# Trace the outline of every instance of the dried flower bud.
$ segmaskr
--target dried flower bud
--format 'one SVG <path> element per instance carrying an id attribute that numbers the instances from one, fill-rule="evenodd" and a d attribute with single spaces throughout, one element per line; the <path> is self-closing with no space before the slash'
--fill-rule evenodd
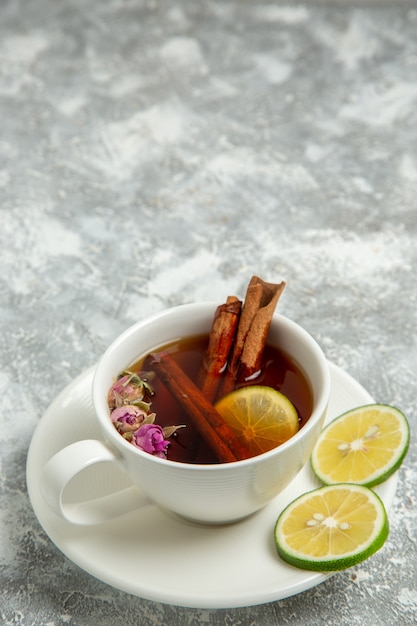
<path id="1" fill-rule="evenodd" d="M 133 432 L 138 429 L 140 425 L 144 422 L 147 417 L 147 413 L 139 407 L 132 405 L 124 405 L 115 409 L 111 413 L 111 419 L 118 431 L 121 433 Z"/>
<path id="2" fill-rule="evenodd" d="M 135 432 L 133 433 L 132 440 L 132 444 L 144 451 L 158 457 L 162 458 L 166 458 L 166 450 L 169 445 L 169 441 L 165 440 L 163 430 L 158 424 L 144 424 Z"/>

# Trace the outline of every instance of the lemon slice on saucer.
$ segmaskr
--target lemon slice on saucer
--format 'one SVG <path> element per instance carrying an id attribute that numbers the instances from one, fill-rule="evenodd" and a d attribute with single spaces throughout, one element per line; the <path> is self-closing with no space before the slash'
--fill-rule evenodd
<path id="1" fill-rule="evenodd" d="M 270 450 L 286 441 L 298 431 L 299 427 L 298 415 L 294 406 L 286 396 L 271 387 L 259 385 L 254 385 L 241 388 L 231 392 L 219 400 L 215 405 L 216 409 L 242 442 L 247 446 L 252 457 Z"/>
<path id="2" fill-rule="evenodd" d="M 359 563 L 373 554 L 384 544 L 389 532 L 388 518 L 382 500 L 370 489 L 361 485 L 347 484 L 339 484 L 323 487 L 302 495 L 285 508 L 277 520 L 274 531 L 275 542 L 278 553 L 283 560 L 299 568 L 318 571 L 334 571 L 344 569 Z"/>
<path id="3" fill-rule="evenodd" d="M 311 460 L 312 470 L 323 484 L 334 484 L 342 482 L 361 484 L 371 487 L 384 481 L 396 471 L 402 462 L 408 450 L 410 438 L 409 424 L 403 413 L 394 407 L 382 404 L 372 404 L 353 409 L 343 414 L 331 422 L 321 433 L 312 453 Z"/>

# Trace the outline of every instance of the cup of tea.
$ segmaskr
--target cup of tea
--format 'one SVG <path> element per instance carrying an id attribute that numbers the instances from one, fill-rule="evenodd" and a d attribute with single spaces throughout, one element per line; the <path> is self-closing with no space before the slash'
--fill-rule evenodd
<path id="1" fill-rule="evenodd" d="M 210 524 L 231 523 L 249 516 L 262 508 L 282 491 L 305 465 L 322 428 L 330 395 L 330 374 L 327 361 L 319 345 L 305 329 L 284 316 L 275 313 L 270 324 L 266 347 L 270 352 L 269 364 L 271 376 L 281 380 L 286 377 L 282 364 L 275 367 L 273 354 L 284 356 L 290 366 L 288 395 L 300 413 L 300 428 L 290 439 L 266 452 L 231 462 L 219 461 L 211 457 L 210 441 L 199 441 L 188 418 L 177 404 L 169 411 L 168 422 L 186 427 L 176 432 L 168 449 L 168 455 L 151 453 L 134 445 L 115 428 L 109 409 L 109 391 L 123 371 L 129 371 L 147 355 L 177 344 L 187 347 L 193 358 L 184 355 L 183 360 L 190 378 L 200 360 L 199 351 L 204 349 L 216 309 L 216 303 L 205 302 L 181 305 L 164 311 L 135 324 L 122 333 L 109 347 L 99 361 L 93 377 L 92 400 L 100 438 L 78 441 L 57 452 L 46 464 L 41 475 L 41 489 L 44 499 L 57 514 L 75 524 L 97 524 L 124 514 L 152 502 L 166 511 L 195 522 Z M 119 492 L 87 502 L 66 504 L 65 491 L 71 479 L 91 465 L 105 462 L 114 463 L 123 468 L 131 480 L 132 486 Z M 164 411 L 164 400 L 161 396 L 156 415 L 157 422 Z M 272 384 L 267 378 L 261 384 Z"/>

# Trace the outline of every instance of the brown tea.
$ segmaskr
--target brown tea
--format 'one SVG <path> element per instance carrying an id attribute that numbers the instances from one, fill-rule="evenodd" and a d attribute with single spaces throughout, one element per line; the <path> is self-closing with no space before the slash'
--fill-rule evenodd
<path id="1" fill-rule="evenodd" d="M 162 427 L 183 424 L 187 427 L 178 430 L 170 439 L 170 444 L 167 459 L 180 462 L 203 464 L 219 463 L 219 461 L 212 449 L 201 436 L 184 410 L 173 397 L 156 375 L 151 382 L 154 393 L 152 400 L 152 412 L 156 413 L 158 422 Z M 263 385 L 271 387 L 279 391 L 289 398 L 297 410 L 301 428 L 308 419 L 312 411 L 313 401 L 310 385 L 300 368 L 284 353 L 270 344 L 266 344 L 263 353 L 262 362 L 259 375 L 249 381 L 239 384 L 235 388 L 250 385 Z M 208 335 L 200 335 L 189 338 L 180 339 L 158 349 L 160 351 L 168 352 L 193 382 L 197 383 L 198 375 L 201 369 L 208 342 Z M 150 359 L 144 357 L 129 369 L 142 374 L 153 370 Z"/>

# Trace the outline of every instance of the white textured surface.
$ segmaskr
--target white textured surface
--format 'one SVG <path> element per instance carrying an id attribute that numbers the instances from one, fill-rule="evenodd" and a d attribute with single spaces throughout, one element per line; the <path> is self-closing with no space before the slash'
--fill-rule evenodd
<path id="1" fill-rule="evenodd" d="M 230 0 L 197 3 L 187 0 L 152 2 L 97 1 L 5 0 L 0 5 L 0 260 L 1 264 L 0 407 L 0 622 L 6 625 L 214 624 L 265 625 L 280 624 L 372 626 L 415 623 L 417 596 L 415 565 L 417 555 L 416 450 L 414 441 L 401 471 L 392 513 L 390 537 L 383 550 L 362 565 L 339 574 L 314 589 L 295 597 L 255 608 L 213 611 L 176 608 L 134 598 L 102 584 L 65 559 L 43 533 L 29 504 L 25 482 L 26 452 L 38 421 L 55 395 L 95 360 L 118 333 L 139 318 L 172 305 L 195 300 L 223 299 L 229 293 L 241 294 L 251 274 L 289 282 L 279 308 L 307 328 L 322 345 L 328 358 L 359 380 L 378 401 L 396 404 L 408 414 L 413 429 L 416 425 L 415 392 L 417 317 L 416 287 L 417 97 L 417 12 L 413 2 L 329 2 L 296 4 Z"/>

